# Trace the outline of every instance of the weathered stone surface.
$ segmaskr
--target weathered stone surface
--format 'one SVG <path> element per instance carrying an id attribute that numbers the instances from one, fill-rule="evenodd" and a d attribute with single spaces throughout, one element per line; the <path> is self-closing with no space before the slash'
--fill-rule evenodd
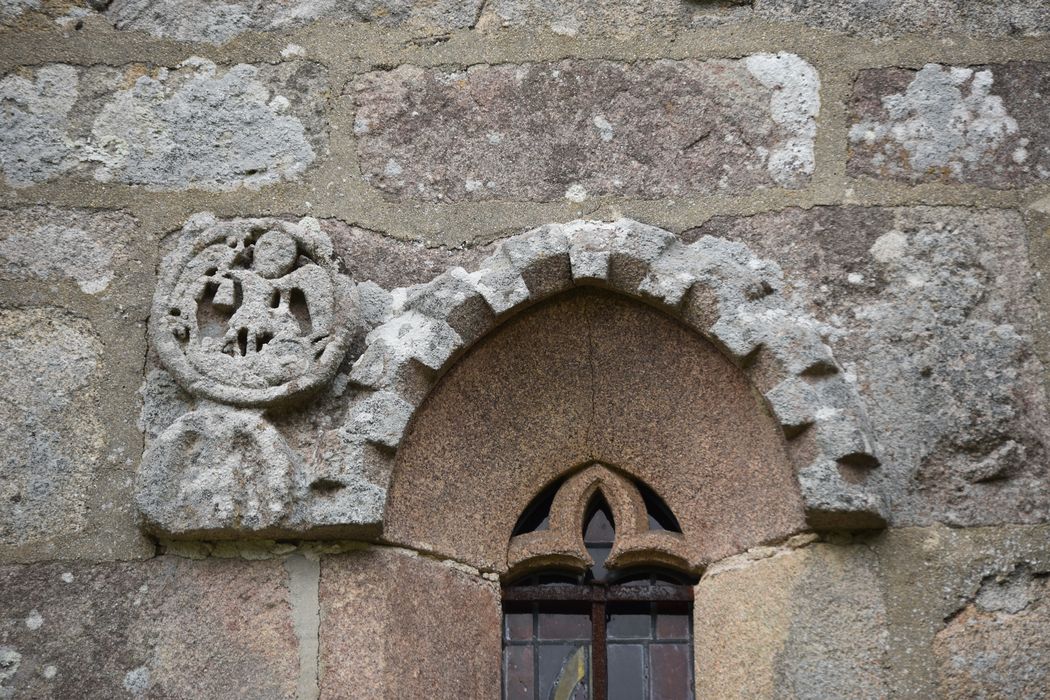
<path id="1" fill-rule="evenodd" d="M 742 366 L 760 391 L 772 391 L 779 382 L 804 377 L 810 391 L 795 396 L 811 403 L 799 408 L 808 417 L 800 424 L 789 414 L 781 425 L 789 438 L 812 426 L 807 446 L 792 450 L 810 525 L 820 528 L 880 527 L 883 503 L 875 484 L 866 480 L 867 472 L 878 465 L 877 449 L 865 411 L 851 379 L 843 375 L 821 336 L 821 324 L 777 293 L 782 284 L 780 268 L 756 257 L 745 245 L 707 236 L 690 245 L 682 245 L 672 233 L 626 219 L 611 223 L 581 221 L 545 226 L 504 241 L 475 273 L 454 269 L 429 284 L 392 293 L 391 318 L 368 335 L 368 349 L 355 364 L 350 380 L 372 389 L 396 392 L 414 406 L 433 385 L 434 372 L 444 369 L 456 350 L 493 327 L 494 320 L 576 285 L 600 284 L 660 306 L 711 341 Z M 492 313 L 475 302 L 479 292 Z"/>
<path id="2" fill-rule="evenodd" d="M 940 691 L 943 697 L 1008 697 L 1044 699 L 1050 696 L 1050 638 L 1046 633 L 1050 618 L 1050 571 L 1035 575 L 1026 564 L 1020 564 L 1009 573 L 986 577 L 973 602 L 958 612 L 934 640 L 934 652 L 940 664 Z"/>
<path id="3" fill-rule="evenodd" d="M 55 24 L 65 27 L 92 13 L 88 2 L 77 0 L 0 0 L 0 27 L 9 27 L 17 30 L 26 29 L 41 29 L 52 28 Z M 100 0 L 89 0 L 96 3 Z"/>
<path id="4" fill-rule="evenodd" d="M 322 229 L 332 240 L 335 252 L 347 273 L 357 282 L 371 281 L 387 290 L 427 283 L 449 269 L 457 266 L 472 269 L 493 251 L 491 245 L 458 248 L 429 247 L 420 242 L 399 240 L 376 232 L 345 224 L 335 220 L 326 219 L 320 221 Z"/>
<path id="5" fill-rule="evenodd" d="M 47 282 L 72 281 L 83 293 L 95 295 L 105 292 L 128 261 L 127 249 L 134 237 L 136 220 L 124 212 L 77 210 L 38 206 L 4 210 L 0 210 L 0 280 L 41 280 Z"/>
<path id="6" fill-rule="evenodd" d="M 880 586 L 883 590 L 891 637 L 887 655 L 887 675 L 892 697 L 997 698 L 1040 697 L 1018 690 L 1027 687 L 1046 691 L 1046 575 L 1050 570 L 1050 525 L 973 528 L 892 528 L 869 544 L 878 556 Z"/>
<path id="7" fill-rule="evenodd" d="M 803 527 L 802 505 L 778 428 L 757 402 L 747 381 L 714 347 L 676 322 L 637 302 L 593 291 L 583 291 L 545 303 L 510 320 L 455 364 L 417 412 L 398 454 L 385 519 L 384 537 L 489 569 L 505 570 L 508 543 L 517 518 L 543 485 L 594 459 L 617 467 L 647 483 L 670 505 L 702 561 L 715 560 L 755 544 L 789 535 Z"/>
<path id="8" fill-rule="evenodd" d="M 109 699 L 114 698 L 296 698 L 299 655 L 290 612 L 287 576 L 280 561 L 192 560 L 164 557 L 146 562 L 105 564 L 59 563 L 0 567 L 0 697 Z M 15 661 L 4 666 L 4 656 Z"/>
<path id="9" fill-rule="evenodd" d="M 355 323 L 351 280 L 339 272 L 332 245 L 315 218 L 305 218 L 295 224 L 275 219 L 248 219 L 219 222 L 201 215 L 188 221 L 173 252 L 165 257 L 154 300 L 150 327 L 152 344 L 165 366 L 189 393 L 232 405 L 267 406 L 291 400 L 323 387 L 333 377 L 344 357 Z"/>
<path id="10" fill-rule="evenodd" d="M 477 27 L 482 30 L 510 28 L 546 31 L 565 36 L 631 36 L 641 34 L 671 35 L 684 28 L 718 24 L 746 18 L 749 14 L 749 0 L 714 0 L 703 2 L 682 2 L 678 0 L 657 0 L 651 3 L 640 0 L 606 0 L 602 2 L 588 2 L 584 0 L 492 0 L 485 4 Z"/>
<path id="11" fill-rule="evenodd" d="M 463 698 L 494 698 L 499 696 L 501 647 L 501 620 L 498 586 L 451 564 L 392 549 L 372 548 L 322 559 L 319 601 L 322 622 L 320 643 L 321 697 L 334 699 L 365 698 L 388 700 L 407 698 L 432 698 L 436 700 L 459 700 Z"/>
<path id="12" fill-rule="evenodd" d="M 785 291 L 829 324 L 827 332 L 835 353 L 868 400 L 868 409 L 882 449 L 884 488 L 893 503 L 893 521 L 904 525 L 942 521 L 958 525 L 1045 521 L 1050 515 L 1050 474 L 1046 468 L 1047 407 L 1039 363 L 1032 352 L 1028 334 L 1036 319 L 1023 220 L 1013 211 L 942 208 L 841 208 L 793 209 L 749 218 L 720 218 L 685 236 L 711 234 L 744 241 L 758 253 L 778 260 L 785 269 Z"/>
<path id="13" fill-rule="evenodd" d="M 849 174 L 910 180 L 959 182 L 992 187 L 1016 187 L 1050 180 L 1050 139 L 1045 128 L 1050 111 L 1045 95 L 1050 94 L 1050 63 L 1019 62 L 978 67 L 957 67 L 928 64 L 919 71 L 895 68 L 863 70 L 855 82 L 851 111 Z"/>
<path id="14" fill-rule="evenodd" d="M 20 69 L 0 79 L 0 99 L 10 106 L 0 115 L 0 168 L 10 186 L 21 187 L 71 174 L 92 177 L 97 181 L 142 185 L 159 190 L 203 189 L 228 190 L 242 186 L 257 187 L 297 177 L 325 152 L 327 137 L 325 114 L 328 86 L 326 69 L 315 63 L 300 61 L 221 68 L 207 60 L 192 58 L 172 69 L 135 64 L 118 68 L 103 66 L 83 68 L 60 64 Z"/>
<path id="15" fill-rule="evenodd" d="M 435 33 L 473 27 L 483 0 L 438 0 L 431 2 L 415 2 L 411 0 L 354 0 L 347 2 L 332 0 L 251 1 L 246 0 L 218 3 L 201 0 L 113 0 L 104 14 L 120 29 L 143 31 L 155 36 L 183 40 L 222 43 L 244 32 L 288 30 L 319 21 L 366 23 L 427 33 Z"/>
<path id="16" fill-rule="evenodd" d="M 756 258 L 746 246 L 708 236 L 686 247 L 669 232 L 630 221 L 552 224 L 502 242 L 474 273 L 456 267 L 424 284 L 387 291 L 369 281 L 338 297 L 365 308 L 343 365 L 305 355 L 306 369 L 284 361 L 271 368 L 262 357 L 242 368 L 245 348 L 261 356 L 271 347 L 257 348 L 257 333 L 238 316 L 247 308 L 270 324 L 284 297 L 271 294 L 267 275 L 253 282 L 251 267 L 280 272 L 266 238 L 284 233 L 299 248 L 300 273 L 332 253 L 315 220 L 305 219 L 297 226 L 272 219 L 217 222 L 204 215 L 191 219 L 158 289 L 151 328 L 158 353 L 186 390 L 200 397 L 270 412 L 241 413 L 202 404 L 193 413 L 191 400 L 172 389 L 170 376 L 151 367 L 143 392 L 156 394 L 142 408 L 142 428 L 150 438 L 140 472 L 138 503 L 152 529 L 177 537 L 321 533 L 371 537 L 381 521 L 394 456 L 417 407 L 458 354 L 494 328 L 498 319 L 593 279 L 598 269 L 579 265 L 581 255 L 605 254 L 604 284 L 662 307 L 730 355 L 728 359 L 702 344 L 722 362 L 738 362 L 762 393 L 770 391 L 779 424 L 790 439 L 812 427 L 812 443 L 791 451 L 809 524 L 820 529 L 882 526 L 882 498 L 865 477 L 879 463 L 868 419 L 854 386 L 841 373 L 814 320 L 779 295 L 780 268 Z M 654 445 L 637 438 L 624 442 L 613 425 L 606 436 L 596 423 L 591 449 L 621 455 L 604 461 L 616 465 L 645 460 L 639 451 L 666 452 L 668 463 L 658 468 L 670 473 L 693 450 L 686 430 L 656 438 Z M 690 368 L 664 368 L 656 377 L 637 368 L 661 366 L 645 356 L 646 340 L 638 336 L 632 365 L 617 366 L 612 374 L 642 381 L 631 396 L 647 394 L 652 383 Z M 712 548 L 689 560 L 694 564 L 740 549 L 727 530 L 707 540 Z M 284 400 L 312 387 L 317 390 L 308 412 Z M 775 393 L 779 382 L 801 380 L 807 391 Z M 350 331 L 329 318 L 325 338 Z M 559 470 L 580 466 L 585 458 L 575 453 Z M 667 394 L 665 408 L 688 398 Z M 686 343 L 696 340 L 686 328 L 677 328 Z M 638 329 L 626 328 L 620 335 L 634 338 Z M 309 314 L 320 324 L 327 311 Z M 500 557 L 482 566 L 502 566 Z"/>
<path id="17" fill-rule="evenodd" d="M 105 438 L 98 410 L 102 345 L 89 323 L 59 310 L 0 310 L 0 443 L 5 447 L 0 462 L 0 544 L 6 548 L 22 547 L 56 537 L 76 535 L 86 527 L 92 505 L 87 498 L 102 462 Z"/>
<path id="18" fill-rule="evenodd" d="M 722 562 L 706 574 L 695 590 L 694 616 L 697 698 L 786 698 L 815 700 L 834 697 L 883 699 L 888 694 L 884 675 L 885 655 L 889 639 L 886 614 L 878 584 L 875 555 L 866 547 L 836 547 L 817 543 L 799 550 L 785 548 L 763 552 L 768 557 L 754 561 L 749 555 Z"/>
<path id="19" fill-rule="evenodd" d="M 258 410 L 239 410 L 218 406 L 186 413 L 151 443 L 143 456 L 136 488 L 136 503 L 150 526 L 166 533 L 181 536 L 233 531 L 265 531 L 283 522 L 291 515 L 294 498 L 302 495 L 304 478 L 301 462 L 276 430 L 265 421 Z"/>
<path id="20" fill-rule="evenodd" d="M 594 2 L 583 0 L 493 0 L 486 4 L 477 26 L 483 30 L 510 28 L 544 31 L 565 36 L 669 36 L 693 29 L 755 19 L 777 23 L 788 23 L 865 37 L 889 37 L 903 34 L 993 36 L 1040 36 L 1050 30 L 1050 5 L 1044 0 L 1009 0 L 993 3 L 977 0 L 929 0 L 920 3 L 909 0 L 827 0 L 820 2 L 801 2 L 789 0 L 711 0 L 700 2 L 617 0 Z"/>
<path id="21" fill-rule="evenodd" d="M 800 187 L 807 183 L 814 167 L 813 144 L 819 101 L 819 80 L 814 68 L 794 54 L 760 54 L 736 61 L 650 61 L 625 64 L 606 60 L 471 67 L 462 73 L 408 66 L 364 75 L 352 85 L 357 107 L 354 127 L 364 177 L 384 193 L 397 198 L 431 201 L 475 201 L 498 198 L 552 201 L 567 198 L 575 202 L 601 195 L 657 197 L 696 192 L 739 193 L 762 187 Z"/>
<path id="22" fill-rule="evenodd" d="M 1045 34 L 1050 28 L 1050 3 L 1045 0 L 1004 0 L 996 3 L 983 0 L 924 0 L 918 3 L 911 0 L 825 0 L 819 2 L 799 2 L 795 0 L 754 0 L 754 17 L 774 22 L 795 22 L 822 29 L 871 37 L 885 37 L 906 34 L 915 34 L 928 37 L 961 34 L 977 36 L 1037 36 Z"/>

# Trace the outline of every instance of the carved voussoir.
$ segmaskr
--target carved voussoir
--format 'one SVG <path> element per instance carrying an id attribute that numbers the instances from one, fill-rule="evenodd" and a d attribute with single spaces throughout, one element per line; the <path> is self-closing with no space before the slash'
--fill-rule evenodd
<path id="1" fill-rule="evenodd" d="M 815 392 L 808 382 L 798 377 L 790 377 L 779 384 L 765 395 L 778 421 L 788 434 L 799 431 L 814 422 L 819 407 L 818 398 Z"/>
<path id="2" fill-rule="evenodd" d="M 677 242 L 677 237 L 670 232 L 629 220 L 619 220 L 611 224 L 597 224 L 608 231 L 610 252 L 610 267 L 608 280 L 611 287 L 628 294 L 637 295 L 639 287 L 650 271 L 650 267 L 663 253 L 668 247 Z"/>
<path id="3" fill-rule="evenodd" d="M 818 460 L 798 472 L 799 483 L 806 508 L 807 521 L 814 529 L 864 529 L 885 527 L 885 505 L 880 494 L 872 488 L 846 482 L 835 462 L 828 460 Z"/>
<path id="4" fill-rule="evenodd" d="M 426 315 L 445 322 L 460 336 L 464 343 L 474 342 L 495 325 L 495 316 L 488 303 L 474 281 L 466 271 L 459 267 L 451 269 L 440 275 L 429 283 L 414 289 L 405 301 L 405 308 L 417 310 Z"/>
<path id="5" fill-rule="evenodd" d="M 518 271 L 528 288 L 531 300 L 543 299 L 573 286 L 573 280 L 569 255 L 569 241 L 561 226 L 550 225 L 534 230 L 529 236 L 515 237 L 504 242 L 501 246 L 501 251 L 512 267 Z"/>
<path id="6" fill-rule="evenodd" d="M 389 392 L 377 392 L 360 399 L 351 406 L 348 414 L 350 423 L 364 440 L 389 448 L 395 448 L 399 445 L 406 426 L 411 417 L 414 407 L 396 394 Z"/>

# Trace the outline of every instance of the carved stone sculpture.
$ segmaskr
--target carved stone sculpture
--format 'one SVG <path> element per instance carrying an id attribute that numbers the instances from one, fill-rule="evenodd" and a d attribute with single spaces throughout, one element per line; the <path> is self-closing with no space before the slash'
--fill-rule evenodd
<path id="1" fill-rule="evenodd" d="M 198 218 L 190 222 L 163 267 L 165 271 L 155 294 L 150 330 L 153 344 L 161 361 L 183 388 L 200 402 L 196 409 L 180 417 L 147 447 L 139 475 L 137 502 L 150 528 L 178 536 L 277 532 L 291 528 L 296 504 L 304 501 L 307 478 L 301 458 L 265 417 L 265 408 L 307 396 L 329 382 L 343 359 L 352 328 L 353 284 L 339 272 L 330 241 L 312 218 L 293 223 L 272 219 L 222 221 Z"/>
<path id="2" fill-rule="evenodd" d="M 349 281 L 338 274 L 330 242 L 311 219 L 296 224 L 275 220 L 243 220 L 215 224 L 198 233 L 187 232 L 163 268 L 167 271 L 158 286 L 153 308 L 152 341 L 163 363 L 190 393 L 231 405 L 266 406 L 310 392 L 329 381 L 345 353 L 350 320 Z"/>

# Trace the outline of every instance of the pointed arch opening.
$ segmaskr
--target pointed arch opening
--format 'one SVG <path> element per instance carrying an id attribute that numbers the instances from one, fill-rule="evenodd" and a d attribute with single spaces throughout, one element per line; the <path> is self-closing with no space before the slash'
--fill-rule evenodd
<path id="1" fill-rule="evenodd" d="M 665 511 L 659 514 L 664 523 L 674 522 L 673 513 L 645 483 L 625 478 L 597 463 L 544 489 L 525 509 L 531 522 L 548 502 L 547 528 L 518 531 L 508 544 L 513 561 L 516 548 L 531 551 L 524 573 L 510 573 L 503 588 L 502 700 L 538 700 L 542 698 L 605 700 L 616 698 L 693 700 L 694 694 L 692 636 L 692 595 L 697 576 L 682 565 L 670 565 L 659 550 L 639 551 L 626 563 L 622 554 L 640 532 L 656 532 L 668 538 L 675 537 L 649 512 L 662 504 Z M 582 545 L 581 568 L 559 566 L 566 542 L 576 537 Z M 630 503 L 642 506 L 645 517 L 630 517 L 618 528 L 617 516 Z M 641 490 L 648 490 L 648 499 L 642 499 Z"/>

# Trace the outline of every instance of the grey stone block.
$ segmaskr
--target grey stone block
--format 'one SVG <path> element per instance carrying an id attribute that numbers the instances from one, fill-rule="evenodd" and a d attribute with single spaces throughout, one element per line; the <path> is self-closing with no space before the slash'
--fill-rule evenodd
<path id="1" fill-rule="evenodd" d="M 991 187 L 1017 187 L 1050 180 L 1050 140 L 1044 128 L 1050 113 L 1045 95 L 1050 93 L 1050 63 L 1019 62 L 975 67 L 928 64 L 918 71 L 893 68 L 863 70 L 855 84 L 851 108 L 849 175 L 880 177 L 922 182 L 935 181 L 966 183 Z"/>
<path id="2" fill-rule="evenodd" d="M 194 57 L 174 68 L 47 65 L 0 77 L 0 98 L 11 106 L 0 117 L 0 169 L 9 185 L 20 187 L 71 175 L 162 190 L 200 189 L 222 191 L 244 186 L 255 188 L 298 177 L 322 154 L 327 144 L 325 93 L 329 90 L 325 67 L 305 61 L 225 67 Z"/>
<path id="3" fill-rule="evenodd" d="M 552 63 L 481 65 L 459 72 L 403 66 L 391 71 L 368 73 L 354 82 L 356 141 L 364 178 L 381 191 L 398 199 L 443 202 L 521 199 L 532 201 L 583 200 L 595 196 L 663 197 L 697 193 L 743 193 L 766 187 L 798 188 L 807 184 L 814 169 L 813 148 L 820 82 L 814 68 L 794 54 L 756 54 L 740 61 L 640 61 L 635 63 L 571 60 Z M 528 124 L 527 129 L 507 129 L 506 124 Z"/>
<path id="4" fill-rule="evenodd" d="M 825 323 L 820 330 L 832 349 L 846 384 L 818 383 L 828 390 L 838 387 L 862 394 L 882 466 L 868 478 L 879 478 L 891 504 L 894 524 L 923 525 L 938 522 L 969 526 L 1013 522 L 1043 522 L 1050 514 L 1050 483 L 1045 460 L 1049 430 L 1044 371 L 1028 334 L 1038 328 L 1038 312 L 1033 300 L 1033 271 L 1025 241 L 1026 225 L 1017 211 L 944 207 L 850 207 L 792 209 L 757 216 L 717 218 L 685 238 L 708 234 L 746 242 L 759 256 L 775 257 L 785 270 L 783 292 Z M 822 435 L 838 458 L 864 443 L 832 414 Z M 844 398 L 825 394 L 823 406 L 844 411 Z"/>

